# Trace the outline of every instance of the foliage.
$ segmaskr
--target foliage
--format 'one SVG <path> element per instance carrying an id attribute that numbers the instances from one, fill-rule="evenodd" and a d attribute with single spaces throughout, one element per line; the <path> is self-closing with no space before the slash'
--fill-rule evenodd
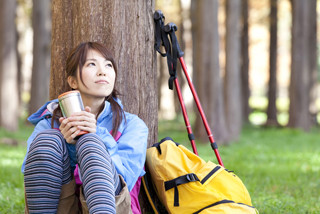
<path id="1" fill-rule="evenodd" d="M 253 205 L 257 207 L 260 213 L 266 214 L 279 213 L 318 213 L 320 209 L 319 203 L 320 199 L 319 193 L 320 185 L 318 181 L 318 177 L 320 169 L 320 148 L 318 145 L 318 128 L 314 128 L 309 134 L 298 130 L 283 128 L 268 128 L 252 126 L 246 126 L 243 131 L 238 141 L 226 146 L 220 146 L 219 151 L 226 168 L 234 171 L 243 181 L 251 195 Z M 18 133 L 10 133 L 0 130 L 0 213 L 24 213 L 24 201 L 23 178 L 20 169 L 25 153 L 25 143 L 21 143 L 22 139 L 30 134 L 31 128 L 22 126 Z M 160 121 L 159 130 L 159 139 L 168 136 L 172 137 L 176 141 L 185 145 L 191 149 L 191 148 L 184 125 L 183 120 L 181 118 L 171 121 Z M 214 154 L 210 147 L 209 143 L 197 143 L 197 148 L 200 156 L 207 160 L 216 161 Z M 6 138 L 11 137 L 16 138 L 19 142 L 17 146 L 13 146 L 1 144 L 5 132 Z"/>

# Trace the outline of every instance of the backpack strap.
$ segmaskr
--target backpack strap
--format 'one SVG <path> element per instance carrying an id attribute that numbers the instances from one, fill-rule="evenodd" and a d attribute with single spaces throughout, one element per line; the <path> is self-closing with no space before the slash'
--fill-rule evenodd
<path id="1" fill-rule="evenodd" d="M 185 175 L 184 175 L 168 181 L 164 182 L 166 191 L 170 189 L 174 188 L 174 206 L 179 206 L 179 194 L 177 186 L 179 186 L 179 185 L 191 182 L 200 181 L 196 174 L 192 173 L 190 173 Z"/>

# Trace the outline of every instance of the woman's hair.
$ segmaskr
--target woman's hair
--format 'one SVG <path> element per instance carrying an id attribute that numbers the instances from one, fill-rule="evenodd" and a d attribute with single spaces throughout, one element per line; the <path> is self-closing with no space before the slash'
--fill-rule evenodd
<path id="1" fill-rule="evenodd" d="M 118 72 L 116 64 L 110 52 L 106 47 L 99 43 L 95 42 L 85 42 L 80 44 L 72 50 L 66 61 L 66 81 L 70 75 L 71 76 L 76 77 L 78 68 L 79 72 L 80 79 L 84 84 L 82 77 L 82 69 L 86 61 L 88 52 L 92 50 L 98 51 L 105 59 L 110 61 L 113 65 L 117 79 L 117 72 Z M 114 88 L 110 95 L 105 98 L 110 104 L 112 109 L 113 125 L 112 133 L 111 133 L 113 137 L 116 137 L 118 130 L 124 116 L 124 113 L 120 105 L 116 101 L 118 93 L 115 87 Z M 54 121 L 59 119 L 62 115 L 60 107 L 59 107 L 54 110 L 53 114 L 52 123 L 52 129 L 54 125 Z M 65 83 L 65 87 L 64 91 L 70 90 L 69 85 Z M 97 115 L 104 109 L 104 103 L 100 109 Z"/>

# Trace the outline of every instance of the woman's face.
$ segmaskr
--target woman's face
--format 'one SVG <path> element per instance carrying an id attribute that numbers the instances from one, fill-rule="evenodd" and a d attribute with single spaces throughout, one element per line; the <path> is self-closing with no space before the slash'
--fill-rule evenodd
<path id="1" fill-rule="evenodd" d="M 80 91 L 82 97 L 99 98 L 104 98 L 112 93 L 114 86 L 116 74 L 113 65 L 111 61 L 105 59 L 98 51 L 94 50 L 89 50 L 87 56 L 86 61 L 82 69 L 82 78 L 83 82 L 81 82 L 79 69 L 78 69 L 76 78 L 70 76 L 68 80 L 70 86 L 74 89 L 76 89 Z"/>

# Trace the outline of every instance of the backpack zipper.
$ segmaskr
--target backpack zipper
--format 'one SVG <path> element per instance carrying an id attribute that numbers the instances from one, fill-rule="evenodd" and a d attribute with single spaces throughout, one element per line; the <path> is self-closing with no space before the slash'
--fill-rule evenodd
<path id="1" fill-rule="evenodd" d="M 217 166 L 212 170 L 200 181 L 201 183 L 202 184 L 203 184 L 216 172 L 221 168 L 221 166 Z"/>
<path id="2" fill-rule="evenodd" d="M 233 203 L 241 205 L 243 205 L 247 206 L 251 208 L 255 208 L 255 207 L 245 204 L 241 203 L 237 203 L 231 200 L 221 200 L 223 201 L 219 201 L 205 207 L 193 213 L 194 214 L 198 214 L 204 210 L 214 206 L 221 205 L 219 204 Z"/>

